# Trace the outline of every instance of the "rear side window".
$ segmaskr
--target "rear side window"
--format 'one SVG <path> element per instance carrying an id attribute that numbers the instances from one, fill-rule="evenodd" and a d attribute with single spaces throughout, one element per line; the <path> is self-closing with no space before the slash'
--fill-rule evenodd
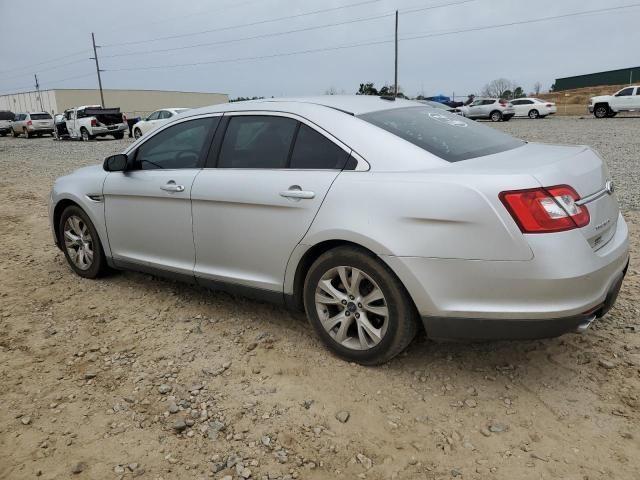
<path id="1" fill-rule="evenodd" d="M 290 164 L 290 168 L 295 169 L 343 169 L 347 160 L 348 154 L 340 147 L 313 129 L 301 123 L 292 153 Z"/>
<path id="2" fill-rule="evenodd" d="M 222 144 L 218 160 L 218 168 L 282 169 L 287 167 L 287 162 L 291 146 L 298 122 L 290 118 L 274 116 L 235 116 L 230 118 Z"/>
<path id="3" fill-rule="evenodd" d="M 455 162 L 497 153 L 513 149 L 525 145 L 522 141 L 491 128 L 448 112 L 435 110 L 427 107 L 407 107 L 368 113 L 358 117 L 393 134 L 449 162 Z"/>
<path id="4" fill-rule="evenodd" d="M 51 115 L 47 113 L 40 113 L 36 114 L 30 114 L 31 119 L 34 120 L 45 120 L 52 119 Z"/>

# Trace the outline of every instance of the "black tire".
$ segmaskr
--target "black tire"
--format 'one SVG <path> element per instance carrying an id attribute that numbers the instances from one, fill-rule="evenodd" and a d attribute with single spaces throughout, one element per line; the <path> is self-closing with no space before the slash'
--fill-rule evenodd
<path id="1" fill-rule="evenodd" d="M 93 140 L 95 137 L 89 134 L 88 130 L 86 128 L 82 127 L 80 131 L 82 141 L 86 141 Z"/>
<path id="2" fill-rule="evenodd" d="M 5 137 L 7 134 L 7 132 L 4 132 L 0 133 L 1 138 L 2 137 Z"/>
<path id="3" fill-rule="evenodd" d="M 303 297 L 308 320 L 318 335 L 330 350 L 343 359 L 356 362 L 363 365 L 377 365 L 387 362 L 401 352 L 411 343 L 418 329 L 418 314 L 408 293 L 392 271 L 371 253 L 359 248 L 346 246 L 336 248 L 324 253 L 312 264 L 305 279 Z M 346 266 L 358 269 L 367 275 L 378 285 L 384 296 L 388 313 L 386 332 L 378 344 L 367 349 L 359 350 L 346 347 L 334 340 L 322 325 L 315 303 L 316 291 L 319 282 L 326 273 L 339 266 Z"/>
<path id="4" fill-rule="evenodd" d="M 11 131 L 13 139 L 14 138 L 16 138 L 20 135 L 16 132 L 14 132 L 16 131 L 12 129 Z"/>
<path id="5" fill-rule="evenodd" d="M 531 119 L 538 119 L 540 116 L 539 110 L 533 109 L 529 111 L 528 116 Z"/>
<path id="6" fill-rule="evenodd" d="M 594 116 L 599 119 L 603 119 L 608 117 L 610 113 L 610 110 L 607 104 L 599 104 L 594 107 Z"/>
<path id="7" fill-rule="evenodd" d="M 141 129 L 137 128 L 135 129 L 134 130 L 134 137 L 136 140 L 140 138 L 142 135 Z"/>
<path id="8" fill-rule="evenodd" d="M 120 132 L 118 133 L 114 133 L 113 135 L 114 139 L 119 140 L 123 139 L 124 137 L 124 132 Z"/>
<path id="9" fill-rule="evenodd" d="M 610 111 L 608 116 L 609 118 L 613 118 L 619 113 L 617 112 L 616 112 Z"/>
<path id="10" fill-rule="evenodd" d="M 62 213 L 58 227 L 58 232 L 59 242 L 62 247 L 65 257 L 69 265 L 75 273 L 84 278 L 94 279 L 106 274 L 109 270 L 99 236 L 94 226 L 89 218 L 83 210 L 77 206 L 69 206 Z M 65 245 L 64 232 L 65 223 L 72 216 L 79 217 L 87 228 L 91 236 L 91 241 L 93 252 L 93 260 L 88 269 L 82 269 L 76 266 L 70 257 L 68 250 Z"/>
<path id="11" fill-rule="evenodd" d="M 490 116 L 490 120 L 493 122 L 498 122 L 502 120 L 503 118 L 503 116 L 501 112 L 496 110 L 496 111 L 491 112 Z"/>
<path id="12" fill-rule="evenodd" d="M 506 115 L 502 117 L 502 121 L 504 122 L 507 122 L 511 120 L 513 116 L 514 115 Z"/>

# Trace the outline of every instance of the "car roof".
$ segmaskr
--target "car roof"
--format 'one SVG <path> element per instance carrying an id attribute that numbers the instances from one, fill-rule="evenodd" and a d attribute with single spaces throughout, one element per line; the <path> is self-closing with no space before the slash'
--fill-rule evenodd
<path id="1" fill-rule="evenodd" d="M 315 105 L 341 111 L 350 115 L 360 115 L 372 112 L 412 106 L 425 106 L 416 101 L 401 99 L 385 99 L 384 97 L 364 95 L 323 95 L 325 96 L 307 97 L 276 98 L 253 100 L 220 104 L 198 109 L 190 110 L 190 115 L 230 111 L 263 110 L 281 110 L 285 107 L 295 113 L 296 107 Z"/>

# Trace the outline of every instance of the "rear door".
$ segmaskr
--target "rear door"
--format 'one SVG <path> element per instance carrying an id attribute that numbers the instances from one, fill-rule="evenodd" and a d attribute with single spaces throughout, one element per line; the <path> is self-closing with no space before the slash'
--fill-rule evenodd
<path id="1" fill-rule="evenodd" d="M 282 293 L 286 265 L 292 251 L 305 235 L 332 183 L 346 163 L 350 150 L 326 132 L 293 115 L 283 113 L 243 112 L 228 116 L 220 129 L 219 145 L 210 157 L 207 166 L 195 180 L 192 191 L 192 203 L 196 252 L 195 274 L 203 283 L 220 281 L 275 292 Z"/>
<path id="2" fill-rule="evenodd" d="M 635 95 L 631 97 L 632 105 L 633 109 L 638 110 L 640 110 L 640 87 L 636 87 Z"/>
<path id="3" fill-rule="evenodd" d="M 212 136 L 220 117 L 202 117 L 183 120 L 153 134 L 134 151 L 130 153 L 131 167 L 127 172 L 112 172 L 106 178 L 103 190 L 108 238 L 115 262 L 122 266 L 152 267 L 192 276 L 195 257 L 193 238 L 190 194 L 193 182 L 202 167 Z"/>

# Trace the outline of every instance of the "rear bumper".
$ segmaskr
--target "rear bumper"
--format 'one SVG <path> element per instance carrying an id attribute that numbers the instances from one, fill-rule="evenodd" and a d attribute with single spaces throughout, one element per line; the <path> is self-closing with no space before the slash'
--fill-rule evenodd
<path id="1" fill-rule="evenodd" d="M 447 338 L 466 337 L 482 338 L 477 333 L 465 335 L 465 331 L 486 331 L 485 338 L 531 338 L 535 336 L 550 336 L 574 329 L 590 317 L 605 314 L 611 303 L 612 292 L 616 292 L 629 262 L 628 230 L 623 217 L 619 214 L 615 233 L 608 243 L 594 252 L 580 231 L 576 230 L 555 234 L 531 236 L 527 239 L 533 252 L 533 259 L 524 261 L 495 261 L 386 256 L 382 257 L 405 285 L 426 325 L 428 335 L 441 337 L 445 329 L 457 331 L 457 335 L 447 334 Z M 507 334 L 512 328 L 517 334 Z M 529 329 L 540 334 L 526 333 Z M 526 325 L 540 321 L 537 325 Z"/>
<path id="2" fill-rule="evenodd" d="M 582 314 L 566 317 L 542 320 L 538 319 L 531 320 L 485 319 L 433 317 L 423 317 L 422 320 L 429 337 L 434 339 L 451 340 L 471 340 L 475 341 L 492 340 L 526 340 L 556 337 L 569 332 L 580 332 L 586 330 L 594 320 L 601 318 L 612 308 L 616 301 L 628 268 L 628 262 L 623 271 L 613 283 L 608 291 L 603 303 Z"/>
<path id="3" fill-rule="evenodd" d="M 110 135 L 115 133 L 124 132 L 128 130 L 128 126 L 123 123 L 117 125 L 117 128 L 110 129 L 107 127 L 93 127 L 92 130 L 91 135 L 98 136 L 106 135 Z"/>

